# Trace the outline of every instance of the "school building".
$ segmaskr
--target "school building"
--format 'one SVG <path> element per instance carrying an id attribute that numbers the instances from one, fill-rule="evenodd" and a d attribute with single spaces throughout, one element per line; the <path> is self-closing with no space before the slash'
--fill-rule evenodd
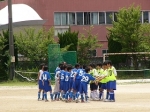
<path id="1" fill-rule="evenodd" d="M 102 57 L 103 53 L 107 53 L 108 49 L 107 44 L 107 37 L 106 39 L 107 31 L 106 27 L 111 27 L 112 23 L 112 21 L 110 17 L 110 13 L 112 16 L 114 21 L 116 18 L 115 13 L 117 13 L 120 8 L 124 7 L 128 7 L 133 4 L 138 5 L 141 7 L 142 16 L 141 17 L 141 21 L 142 23 L 146 21 L 150 22 L 150 0 L 12 0 L 13 5 L 14 4 L 25 4 L 29 6 L 35 10 L 43 20 L 47 20 L 46 21 L 43 26 L 47 28 L 54 26 L 55 30 L 55 35 L 57 39 L 57 36 L 58 32 L 62 32 L 66 31 L 69 27 L 70 25 L 71 29 L 71 30 L 75 30 L 81 32 L 79 33 L 84 33 L 83 27 L 84 28 L 88 28 L 92 25 L 94 26 L 93 33 L 93 34 L 97 34 L 99 42 L 103 45 L 102 48 L 94 50 L 93 52 L 93 56 L 98 57 Z M 7 1 L 3 1 L 5 2 L 0 2 L 0 9 L 3 9 L 6 5 L 7 7 Z"/>

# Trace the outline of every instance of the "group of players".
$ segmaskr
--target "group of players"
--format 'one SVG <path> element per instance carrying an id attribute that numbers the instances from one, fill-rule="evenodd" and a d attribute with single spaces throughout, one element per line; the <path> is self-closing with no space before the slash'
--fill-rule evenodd
<path id="1" fill-rule="evenodd" d="M 70 102 L 75 101 L 77 104 L 81 99 L 81 102 L 88 102 L 88 99 L 94 100 L 98 100 L 108 102 L 115 102 L 115 97 L 114 90 L 116 90 L 116 78 L 117 74 L 116 69 L 112 65 L 111 61 L 107 61 L 102 64 L 96 64 L 98 65 L 92 64 L 91 64 L 87 66 L 82 66 L 78 64 L 75 65 L 73 69 L 72 65 L 71 65 L 64 63 L 59 64 L 55 71 L 55 85 L 52 93 L 51 81 L 51 77 L 49 72 L 48 71 L 48 67 L 43 64 L 41 66 L 41 70 L 39 71 L 38 78 L 39 89 L 38 94 L 38 100 L 40 100 L 40 96 L 42 92 L 42 100 L 48 101 L 47 94 L 47 92 L 50 92 L 50 97 L 51 101 L 55 101 L 61 100 L 66 102 Z M 88 85 L 90 82 L 90 98 L 88 95 Z M 106 96 L 104 99 L 104 90 L 106 90 Z"/>

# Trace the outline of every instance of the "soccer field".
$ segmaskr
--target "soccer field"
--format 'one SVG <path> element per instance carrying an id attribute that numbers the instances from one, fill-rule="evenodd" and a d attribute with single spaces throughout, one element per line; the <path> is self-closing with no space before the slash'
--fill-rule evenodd
<path id="1" fill-rule="evenodd" d="M 0 112 L 150 112 L 150 88 L 150 83 L 145 84 L 141 83 L 142 84 L 119 85 L 117 86 L 116 97 L 116 102 L 109 102 L 95 101 L 91 101 L 88 103 L 73 103 L 75 102 L 70 103 L 66 103 L 61 101 L 47 102 L 41 101 L 37 101 L 37 88 L 36 86 L 28 87 L 20 87 L 0 86 Z"/>

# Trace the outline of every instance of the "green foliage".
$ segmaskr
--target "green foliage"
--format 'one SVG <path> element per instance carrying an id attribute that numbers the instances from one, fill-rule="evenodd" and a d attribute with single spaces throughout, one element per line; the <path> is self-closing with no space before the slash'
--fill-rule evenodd
<path id="1" fill-rule="evenodd" d="M 16 34 L 16 44 L 18 45 L 18 49 L 19 53 L 23 55 L 31 61 L 37 61 L 44 60 L 48 60 L 48 45 L 51 44 L 55 43 L 53 36 L 54 38 L 54 30 L 55 29 L 51 28 L 47 31 L 45 29 L 41 29 L 37 31 L 35 29 L 31 28 L 27 29 L 24 29 L 24 32 L 20 32 L 19 34 Z"/>
<path id="2" fill-rule="evenodd" d="M 0 75 L 0 80 L 7 80 L 8 79 L 8 75 L 9 71 L 8 73 L 9 69 L 10 62 L 9 47 L 9 34 L 8 29 L 7 31 L 3 31 L 0 35 L 0 63 L 1 61 L 0 66 L 0 72 L 1 70 Z M 16 63 L 17 65 L 18 59 L 17 46 L 14 44 L 14 52 Z"/>
<path id="3" fill-rule="evenodd" d="M 90 62 L 90 58 L 93 56 L 91 56 L 89 51 L 92 50 L 94 50 L 101 47 L 102 45 L 98 42 L 97 35 L 92 34 L 93 25 L 92 27 L 91 25 L 89 29 L 83 29 L 85 30 L 85 34 L 81 34 L 78 42 L 78 53 L 77 51 L 78 55 L 78 62 L 81 64 L 87 64 Z"/>
<path id="4" fill-rule="evenodd" d="M 78 32 L 73 31 L 75 32 L 71 32 L 71 31 L 70 27 L 69 30 L 64 33 L 60 33 L 58 34 L 59 40 L 60 48 L 66 48 L 68 52 L 69 51 L 77 51 L 78 37 Z M 64 49 L 63 50 L 64 52 Z"/>
<path id="5" fill-rule="evenodd" d="M 120 53 L 122 49 L 122 47 L 120 43 L 116 41 L 113 40 L 113 34 L 112 36 L 110 35 L 108 39 L 107 37 L 108 43 L 108 52 L 111 53 Z M 115 55 L 110 55 L 109 58 L 112 62 L 113 64 L 117 64 L 121 62 L 125 62 L 126 60 L 126 56 L 125 55 L 121 55 L 113 56 Z"/>
<path id="6" fill-rule="evenodd" d="M 148 25 L 142 25 L 139 20 L 140 20 L 141 14 L 140 7 L 138 6 L 134 7 L 136 6 L 133 5 L 128 8 L 123 8 L 118 12 L 120 13 L 116 14 L 117 18 L 117 22 L 114 21 L 113 23 L 113 27 L 109 28 L 107 28 L 108 30 L 108 37 L 111 38 L 118 43 L 120 43 L 121 47 L 120 52 L 136 52 L 145 51 L 149 51 L 149 47 L 147 39 L 148 41 L 149 39 L 149 31 L 150 29 L 147 29 L 148 27 Z M 133 60 L 133 64 L 135 69 L 138 69 L 138 59 L 137 55 L 131 55 L 131 56 Z M 146 33 L 145 29 L 146 30 L 148 31 Z M 111 51 L 114 52 L 116 51 Z"/>

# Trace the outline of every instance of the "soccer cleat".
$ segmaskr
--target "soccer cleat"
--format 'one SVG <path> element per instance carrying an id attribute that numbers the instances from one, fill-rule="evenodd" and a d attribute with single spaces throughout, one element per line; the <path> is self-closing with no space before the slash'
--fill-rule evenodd
<path id="1" fill-rule="evenodd" d="M 115 100 L 110 100 L 110 102 L 115 102 Z"/>
<path id="2" fill-rule="evenodd" d="M 76 98 L 75 102 L 78 103 L 80 101 Z"/>
<path id="3" fill-rule="evenodd" d="M 105 98 L 104 102 L 110 102 L 112 100 L 106 99 Z"/>
<path id="4" fill-rule="evenodd" d="M 39 101 L 42 99 L 38 98 L 38 102 Z"/>
<path id="5" fill-rule="evenodd" d="M 45 100 L 45 102 L 48 102 L 50 100 Z"/>

